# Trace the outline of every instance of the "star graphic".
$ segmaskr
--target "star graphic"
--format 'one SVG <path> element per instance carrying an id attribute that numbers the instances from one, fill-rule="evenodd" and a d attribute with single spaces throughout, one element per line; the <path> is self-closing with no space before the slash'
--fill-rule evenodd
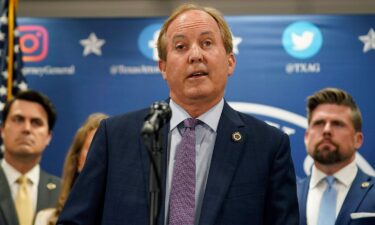
<path id="1" fill-rule="evenodd" d="M 239 54 L 238 45 L 242 42 L 242 38 L 241 37 L 237 37 L 232 34 L 233 40 L 232 39 L 233 45 L 233 53 L 235 54 Z"/>
<path id="2" fill-rule="evenodd" d="M 375 50 L 375 32 L 373 28 L 370 28 L 370 29 L 367 35 L 363 35 L 358 37 L 360 41 L 364 43 L 363 52 L 365 53 L 371 50 L 371 49 Z"/>
<path id="3" fill-rule="evenodd" d="M 84 39 L 80 40 L 80 44 L 84 47 L 83 54 L 83 56 L 86 56 L 92 53 L 96 55 L 101 56 L 102 52 L 101 51 L 101 47 L 105 44 L 105 40 L 103 39 L 98 39 L 95 33 L 92 32 L 87 39 Z"/>
<path id="4" fill-rule="evenodd" d="M 159 60 L 157 46 L 157 41 L 160 31 L 161 30 L 156 30 L 158 31 L 155 31 L 153 35 L 153 39 L 148 41 L 148 47 L 152 49 L 153 53 L 153 58 L 156 62 L 157 61 Z"/>
<path id="5" fill-rule="evenodd" d="M 0 88 L 0 96 L 6 96 L 7 92 L 7 88 L 6 87 L 2 85 Z"/>

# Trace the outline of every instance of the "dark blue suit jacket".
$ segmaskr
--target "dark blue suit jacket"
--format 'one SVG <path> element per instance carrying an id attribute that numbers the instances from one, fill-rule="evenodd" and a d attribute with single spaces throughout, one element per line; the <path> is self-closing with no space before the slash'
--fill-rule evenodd
<path id="1" fill-rule="evenodd" d="M 199 224 L 221 224 L 284 225 L 298 225 L 298 210 L 294 169 L 290 153 L 289 139 L 283 132 L 250 116 L 234 111 L 226 102 L 219 122 L 216 141 L 213 154 L 200 217 Z M 93 225 L 97 224 L 114 225 L 134 224 L 140 225 L 149 223 L 149 196 L 148 192 L 149 166 L 149 157 L 140 135 L 140 129 L 149 110 L 144 110 L 108 119 L 102 122 L 97 132 L 91 147 L 85 167 L 75 184 L 59 220 L 58 225 Z M 168 125 L 163 128 L 164 142 L 164 149 L 167 149 L 167 144 Z M 161 202 L 161 211 L 159 224 L 164 224 L 164 202 Z M 242 136 L 241 141 L 234 141 L 231 135 L 235 132 L 240 132 Z M 163 169 L 165 175 L 166 161 L 164 156 Z M 164 200 L 164 192 L 161 200 Z M 165 178 L 163 182 L 165 187 Z"/>
<path id="2" fill-rule="evenodd" d="M 367 212 L 375 213 L 375 197 L 374 178 L 366 174 L 359 169 L 358 168 L 358 172 L 351 186 L 336 220 L 336 225 L 375 225 L 375 217 L 369 218 L 351 219 L 350 213 Z M 298 197 L 300 212 L 300 225 L 307 225 L 306 214 L 306 204 L 308 193 L 310 180 L 310 176 L 297 182 Z"/>

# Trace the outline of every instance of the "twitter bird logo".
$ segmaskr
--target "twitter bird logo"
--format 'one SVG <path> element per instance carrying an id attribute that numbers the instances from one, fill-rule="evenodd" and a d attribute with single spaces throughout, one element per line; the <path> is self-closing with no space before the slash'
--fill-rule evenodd
<path id="1" fill-rule="evenodd" d="M 299 21 L 291 24 L 284 30 L 282 39 L 282 43 L 284 48 L 288 54 L 295 58 L 304 59 L 309 58 L 313 56 L 318 53 L 322 45 L 323 41 L 321 32 L 318 27 L 311 23 L 303 21 Z"/>
<path id="2" fill-rule="evenodd" d="M 299 35 L 293 32 L 292 35 L 292 37 L 293 49 L 297 51 L 302 51 L 306 49 L 311 46 L 312 42 L 313 44 L 314 33 L 309 31 L 305 31 L 302 35 Z"/>

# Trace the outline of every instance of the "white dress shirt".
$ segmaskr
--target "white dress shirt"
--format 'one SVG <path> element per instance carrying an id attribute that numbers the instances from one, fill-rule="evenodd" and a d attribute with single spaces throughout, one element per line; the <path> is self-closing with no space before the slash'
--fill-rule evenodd
<path id="1" fill-rule="evenodd" d="M 324 179 L 327 175 L 321 171 L 314 165 L 312 168 L 312 170 L 309 188 L 307 199 L 306 208 L 307 225 L 317 225 L 319 211 L 321 199 L 325 190 L 327 185 Z M 334 174 L 333 175 L 336 179 L 334 186 L 337 191 L 336 214 L 336 218 L 337 218 L 343 203 L 350 188 L 352 183 L 354 180 L 358 170 L 355 160 Z"/>
<path id="2" fill-rule="evenodd" d="M 196 119 L 200 120 L 195 129 L 196 137 L 196 188 L 195 197 L 196 201 L 195 216 L 195 224 L 198 224 L 207 180 L 213 151 L 215 143 L 217 131 L 217 128 L 224 104 L 224 100 L 222 100 L 208 111 L 197 118 Z M 181 136 L 178 125 L 186 119 L 191 117 L 186 111 L 174 102 L 171 99 L 169 104 L 172 112 L 170 123 L 168 155 L 168 165 L 166 189 L 165 208 L 165 224 L 168 224 L 169 199 L 171 187 L 174 165 L 176 149 L 181 140 Z"/>
<path id="3" fill-rule="evenodd" d="M 1 165 L 8 182 L 13 200 L 15 202 L 16 195 L 18 191 L 19 185 L 17 182 L 17 180 L 22 174 L 13 167 L 4 159 L 1 161 Z M 29 186 L 28 186 L 32 199 L 33 208 L 35 214 L 37 204 L 38 192 L 38 187 L 40 176 L 40 167 L 38 163 L 36 166 L 35 166 L 28 172 L 24 175 L 32 182 L 28 182 Z"/>

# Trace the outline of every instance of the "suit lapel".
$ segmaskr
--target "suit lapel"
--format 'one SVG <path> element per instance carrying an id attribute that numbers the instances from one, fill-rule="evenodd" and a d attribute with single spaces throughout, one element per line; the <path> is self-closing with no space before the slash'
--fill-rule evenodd
<path id="1" fill-rule="evenodd" d="M 351 186 L 342 206 L 339 214 L 336 220 L 336 224 L 349 224 L 351 220 L 350 215 L 351 213 L 356 212 L 358 208 L 368 192 L 372 187 L 374 185 L 374 181 L 371 178 L 371 177 L 365 174 L 364 174 L 359 168 L 356 176 Z M 363 186 L 361 185 L 366 182 L 368 182 L 368 185 Z"/>
<path id="2" fill-rule="evenodd" d="M 18 224 L 17 214 L 15 208 L 12 197 L 11 196 L 11 192 L 9 187 L 8 182 L 2 169 L 0 165 L 0 184 L 4 184 L 0 189 L 0 211 L 4 212 L 0 214 L 1 215 L 2 214 L 3 215 L 6 222 L 7 223 L 3 225 L 10 224 L 8 225 L 14 224 Z"/>
<path id="3" fill-rule="evenodd" d="M 212 158 L 204 197 L 201 212 L 201 216 L 199 224 L 214 224 L 229 187 L 233 176 L 245 142 L 247 137 L 245 136 L 244 125 L 238 114 L 225 103 L 218 127 L 214 150 Z M 236 141 L 232 140 L 232 136 L 235 132 L 239 132 L 242 136 L 240 140 Z"/>
<path id="4" fill-rule="evenodd" d="M 51 181 L 48 174 L 42 170 L 40 170 L 40 178 L 38 186 L 37 208 L 36 212 L 49 207 L 54 204 L 53 200 L 51 195 L 53 194 L 50 192 L 56 189 L 58 184 L 55 183 Z"/>

